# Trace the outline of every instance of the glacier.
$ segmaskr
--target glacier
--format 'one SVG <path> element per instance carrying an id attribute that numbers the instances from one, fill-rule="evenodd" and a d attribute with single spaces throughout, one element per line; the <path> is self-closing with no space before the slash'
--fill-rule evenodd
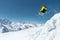
<path id="1" fill-rule="evenodd" d="M 44 24 L 30 24 L 26 23 L 28 24 L 24 23 L 16 22 L 12 22 L 8 20 L 3 19 L 6 21 L 4 21 L 0 20 L 0 40 L 60 40 L 60 13 L 57 13 L 52 17 Z M 5 31 L 4 32 L 4 30 L 5 30 Z"/>

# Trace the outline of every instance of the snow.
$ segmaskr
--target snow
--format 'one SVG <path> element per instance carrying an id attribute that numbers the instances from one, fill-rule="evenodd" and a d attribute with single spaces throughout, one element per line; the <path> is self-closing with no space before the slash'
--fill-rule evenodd
<path id="1" fill-rule="evenodd" d="M 0 40 L 60 40 L 60 13 L 55 14 L 52 18 L 48 20 L 44 25 L 41 25 L 41 24 L 20 24 L 20 23 L 13 23 L 11 24 L 14 29 L 15 30 L 16 27 L 19 28 L 19 27 L 22 27 L 22 30 L 21 31 L 11 31 L 11 32 L 7 32 L 7 33 L 0 33 Z M 0 30 L 4 29 L 2 27 L 0 27 L 1 29 Z M 13 24 L 13 25 L 12 24 Z M 15 27 L 14 26 L 15 26 Z M 17 26 L 18 26 L 18 27 Z"/>

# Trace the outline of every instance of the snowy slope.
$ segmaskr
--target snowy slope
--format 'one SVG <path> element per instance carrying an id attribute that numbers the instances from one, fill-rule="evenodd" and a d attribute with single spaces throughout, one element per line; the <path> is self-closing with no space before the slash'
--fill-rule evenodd
<path id="1" fill-rule="evenodd" d="M 14 31 L 14 32 L 12 31 L 12 32 L 8 32 L 8 33 L 0 33 L 0 40 L 60 40 L 60 13 L 56 14 L 49 20 L 44 25 L 41 25 L 41 24 L 36 24 L 35 26 L 34 24 L 22 24 L 24 30 L 21 30 L 21 31 Z M 25 27 L 26 25 L 29 27 L 26 30 Z M 13 25 L 13 28 L 15 26 L 15 23 L 13 23 L 14 25 Z M 18 25 L 16 26 L 21 25 L 18 23 Z M 30 26 L 30 25 L 32 25 Z M 31 26 L 33 26 L 31 27 Z"/>
<path id="2" fill-rule="evenodd" d="M 45 23 L 43 30 L 44 31 L 40 33 L 42 34 L 38 36 L 39 37 L 34 40 L 60 40 L 60 13 L 59 13 L 57 14 L 56 14 L 49 20 Z"/>

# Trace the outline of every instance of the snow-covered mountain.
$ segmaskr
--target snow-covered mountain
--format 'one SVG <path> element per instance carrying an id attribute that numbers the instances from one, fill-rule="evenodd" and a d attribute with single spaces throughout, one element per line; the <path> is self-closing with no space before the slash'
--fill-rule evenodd
<path id="1" fill-rule="evenodd" d="M 34 39 L 37 40 L 60 40 L 60 13 L 55 14 L 51 19 L 49 19 L 45 24 L 43 29 L 42 27 L 42 31 L 39 36 Z M 38 33 L 39 33 L 39 32 L 38 31 Z M 37 35 L 37 34 L 36 33 L 36 35 Z"/>
<path id="2" fill-rule="evenodd" d="M 4 19 L 0 19 L 0 32 L 8 32 L 9 31 L 8 28 L 9 26 L 8 27 L 4 25 L 9 25 L 12 23 L 10 20 Z"/>
<path id="3" fill-rule="evenodd" d="M 0 19 L 0 33 L 4 33 L 9 32 L 18 31 L 26 29 L 33 27 L 37 27 L 37 25 L 36 24 L 26 23 L 14 22 L 11 21 L 7 19 Z M 39 25 L 40 25 L 40 24 L 39 23 Z"/>
<path id="4" fill-rule="evenodd" d="M 38 24 L 35 25 L 35 24 L 21 24 L 21 23 L 17 23 L 17 25 L 16 24 L 14 21 L 14 22 L 8 25 L 12 25 L 12 27 L 14 29 L 17 30 L 18 28 L 21 28 L 25 30 L 17 31 L 16 32 L 0 33 L 0 40 L 60 40 L 60 13 L 55 14 L 51 19 L 48 20 L 44 25 Z M 7 26 L 4 24 L 5 27 L 7 28 Z M 10 28 L 7 29 L 12 30 Z M 27 29 L 25 29 L 26 27 Z M 22 26 L 21 26 L 22 25 Z M 18 27 L 17 26 L 18 26 Z M 16 28 L 17 28 L 17 29 Z"/>

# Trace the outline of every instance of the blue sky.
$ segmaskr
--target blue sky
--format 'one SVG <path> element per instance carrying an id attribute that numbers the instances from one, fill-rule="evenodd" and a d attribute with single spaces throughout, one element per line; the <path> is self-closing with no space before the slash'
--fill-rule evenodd
<path id="1" fill-rule="evenodd" d="M 23 21 L 28 22 L 33 22 L 40 23 L 44 23 L 52 17 L 55 13 L 60 11 L 60 0 L 0 0 L 0 18 L 7 18 L 14 21 L 20 21 L 25 22 Z M 46 14 L 42 17 L 43 16 L 38 15 L 40 8 L 42 5 L 46 5 L 48 9 Z M 56 11 L 57 12 L 54 11 L 55 9 Z M 50 12 L 49 13 L 49 11 L 50 11 Z"/>

